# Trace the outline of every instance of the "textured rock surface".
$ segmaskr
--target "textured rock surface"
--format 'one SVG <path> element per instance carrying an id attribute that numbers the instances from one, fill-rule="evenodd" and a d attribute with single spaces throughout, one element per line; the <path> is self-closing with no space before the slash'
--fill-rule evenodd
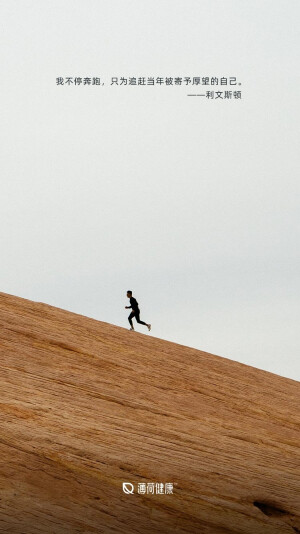
<path id="1" fill-rule="evenodd" d="M 271 534 L 300 532 L 299 489 L 299 383 L 212 355 L 117 327 L 42 304 L 2 294 L 0 298 L 0 422 L 0 532 L 12 534 L 135 533 L 194 533 L 215 534 L 228 533 Z M 125 495 L 122 490 L 122 481 L 137 483 L 157 482 L 174 484 L 173 494 Z"/>

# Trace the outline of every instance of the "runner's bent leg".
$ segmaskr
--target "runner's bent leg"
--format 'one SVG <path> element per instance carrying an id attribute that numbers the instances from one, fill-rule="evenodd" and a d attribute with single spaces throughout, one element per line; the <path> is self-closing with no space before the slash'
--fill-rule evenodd
<path id="1" fill-rule="evenodd" d="M 133 328 L 132 318 L 135 316 L 135 313 L 133 312 L 132 311 L 128 317 L 128 320 L 132 328 Z"/>

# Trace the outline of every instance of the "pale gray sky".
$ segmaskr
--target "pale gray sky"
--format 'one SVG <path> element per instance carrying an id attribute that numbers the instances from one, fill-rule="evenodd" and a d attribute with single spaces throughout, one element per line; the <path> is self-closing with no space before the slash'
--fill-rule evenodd
<path id="1" fill-rule="evenodd" d="M 153 323 L 152 335 L 184 344 L 299 380 L 299 54 L 299 1 L 290 0 L 25 0 L 2 0 L 0 4 L 1 116 L 1 291 L 44 302 L 127 328 L 126 289 L 131 289 L 140 303 L 142 319 Z M 236 76 L 241 83 L 242 100 L 209 100 L 204 97 L 187 97 L 191 87 L 110 87 L 110 77 Z M 58 87 L 55 82 L 57 76 L 101 77 L 105 86 Z M 228 89 L 202 86 L 201 90 Z"/>

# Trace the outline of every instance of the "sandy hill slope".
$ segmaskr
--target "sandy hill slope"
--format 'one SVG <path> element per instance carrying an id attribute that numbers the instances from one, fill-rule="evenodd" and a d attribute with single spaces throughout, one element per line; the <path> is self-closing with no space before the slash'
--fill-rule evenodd
<path id="1" fill-rule="evenodd" d="M 0 293 L 0 533 L 16 534 L 130 533 L 153 534 L 159 533 L 214 534 L 228 533 L 269 534 L 300 532 L 299 431 L 299 383 L 200 351 L 157 339 L 151 335 L 133 332 L 59 309 Z M 124 494 L 122 482 L 131 482 L 134 494 Z"/>

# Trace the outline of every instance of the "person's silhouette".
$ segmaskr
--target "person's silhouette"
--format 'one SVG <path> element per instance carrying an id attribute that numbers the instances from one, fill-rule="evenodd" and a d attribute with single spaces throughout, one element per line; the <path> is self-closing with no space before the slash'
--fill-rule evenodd
<path id="1" fill-rule="evenodd" d="M 127 296 L 130 300 L 130 306 L 125 306 L 125 309 L 129 309 L 131 308 L 132 310 L 128 318 L 128 320 L 130 324 L 130 330 L 134 330 L 132 320 L 135 316 L 137 323 L 147 326 L 147 327 L 150 332 L 151 328 L 151 324 L 148 324 L 140 320 L 140 310 L 138 306 L 138 302 L 136 300 L 132 295 L 132 291 L 128 290 L 127 292 Z"/>

